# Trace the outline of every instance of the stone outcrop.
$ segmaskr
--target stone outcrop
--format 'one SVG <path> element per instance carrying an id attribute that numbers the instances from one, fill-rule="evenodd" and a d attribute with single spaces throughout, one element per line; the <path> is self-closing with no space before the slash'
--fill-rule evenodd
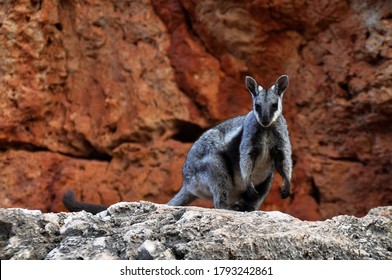
<path id="1" fill-rule="evenodd" d="M 313 222 L 299 220 L 289 215 L 276 211 L 267 212 L 257 211 L 248 213 L 192 207 L 172 207 L 145 202 L 119 203 L 96 215 L 85 212 L 71 213 L 45 213 L 23 209 L 0 209 L 0 259 L 392 259 L 392 207 L 381 207 L 373 209 L 362 219 L 351 216 L 338 216 L 329 220 Z"/>
<path id="2" fill-rule="evenodd" d="M 29 208 L 56 212 L 64 210 L 59 199 L 66 188 L 72 188 L 79 198 L 92 202 L 110 204 L 120 201 L 144 200 L 165 203 L 181 186 L 181 167 L 191 143 L 205 130 L 224 119 L 250 111 L 251 99 L 244 86 L 244 76 L 250 74 L 267 87 L 282 73 L 290 75 L 290 85 L 284 99 L 284 111 L 290 130 L 295 161 L 292 197 L 288 200 L 280 200 L 276 182 L 262 209 L 283 211 L 302 219 L 316 220 L 329 218 L 339 214 L 362 215 L 375 206 L 392 204 L 392 127 L 392 3 L 383 0 L 317 1 L 248 0 L 244 1 L 142 0 L 133 1 L 27 0 L 0 2 L 0 206 Z M 212 203 L 199 202 L 204 207 Z"/>

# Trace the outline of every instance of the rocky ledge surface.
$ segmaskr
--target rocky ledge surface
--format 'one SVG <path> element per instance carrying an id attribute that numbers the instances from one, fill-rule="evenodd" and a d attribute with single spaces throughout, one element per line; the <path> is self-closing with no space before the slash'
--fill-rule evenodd
<path id="1" fill-rule="evenodd" d="M 0 259 L 7 259 L 392 259 L 392 207 L 380 207 L 371 210 L 366 216 L 359 218 L 352 216 L 339 216 L 323 221 L 312 222 L 302 221 L 284 213 L 256 211 L 249 213 L 243 213 L 221 210 L 192 207 L 173 207 L 145 202 L 113 204 L 108 210 L 95 215 L 86 212 L 70 213 L 42 213 L 36 210 L 16 209 L 0 209 Z"/>

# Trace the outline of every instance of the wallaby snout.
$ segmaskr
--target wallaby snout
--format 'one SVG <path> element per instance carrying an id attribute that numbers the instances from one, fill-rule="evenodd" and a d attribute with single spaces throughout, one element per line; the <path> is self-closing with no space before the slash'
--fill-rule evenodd
<path id="1" fill-rule="evenodd" d="M 272 122 L 266 117 L 265 116 L 262 120 L 261 125 L 264 127 L 269 127 L 267 126 L 271 125 Z"/>

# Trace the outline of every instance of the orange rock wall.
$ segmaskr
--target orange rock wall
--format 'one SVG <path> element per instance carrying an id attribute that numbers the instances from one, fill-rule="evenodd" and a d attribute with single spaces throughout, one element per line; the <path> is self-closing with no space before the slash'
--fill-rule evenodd
<path id="1" fill-rule="evenodd" d="M 261 209 L 284 211 L 303 219 L 324 219 L 339 214 L 363 215 L 376 205 L 392 205 L 392 5 L 386 1 L 356 1 L 256 0 L 252 1 L 132 0 L 127 1 L 71 0 L 20 0 L 0 2 L 0 207 L 23 207 L 48 211 L 64 211 L 60 198 L 65 189 L 72 188 L 80 198 L 87 201 L 108 204 L 120 201 L 148 200 L 165 204 L 181 185 L 181 168 L 188 150 L 201 132 L 227 118 L 248 112 L 251 108 L 251 98 L 244 86 L 244 75 L 252 75 L 265 87 L 270 86 L 280 74 L 290 75 L 290 86 L 284 97 L 284 113 L 289 125 L 295 162 L 293 177 L 293 194 L 289 200 L 280 200 L 278 191 L 279 179 Z M 211 206 L 210 202 L 199 201 L 196 205 Z"/>

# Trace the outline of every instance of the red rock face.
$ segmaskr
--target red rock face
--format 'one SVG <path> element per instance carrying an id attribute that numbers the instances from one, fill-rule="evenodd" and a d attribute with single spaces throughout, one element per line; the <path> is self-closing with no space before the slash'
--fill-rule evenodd
<path id="1" fill-rule="evenodd" d="M 109 204 L 119 201 L 147 200 L 164 203 L 181 187 L 181 170 L 187 151 L 203 130 L 230 117 L 248 112 L 251 108 L 251 98 L 244 85 L 244 75 L 251 75 L 266 87 L 271 85 L 280 74 L 290 75 L 290 86 L 284 97 L 284 114 L 288 122 L 295 160 L 292 197 L 286 200 L 280 200 L 278 189 L 281 182 L 279 177 L 261 209 L 284 211 L 302 219 L 324 219 L 339 214 L 364 215 L 371 207 L 392 204 L 392 5 L 384 1 L 286 1 L 278 0 L 242 1 L 184 0 L 96 1 L 20 0 L 15 3 L 3 1 L 0 5 L 0 207 L 23 207 L 48 211 L 64 211 L 60 198 L 65 189 L 72 188 L 78 197 L 86 201 Z M 210 202 L 199 201 L 197 205 L 212 206 Z"/>

